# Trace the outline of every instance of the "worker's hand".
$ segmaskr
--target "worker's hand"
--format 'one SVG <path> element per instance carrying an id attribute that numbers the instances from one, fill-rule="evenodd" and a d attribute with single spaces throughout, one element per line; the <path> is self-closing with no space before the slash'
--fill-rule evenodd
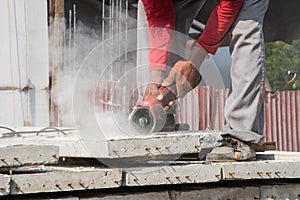
<path id="1" fill-rule="evenodd" d="M 176 83 L 177 95 L 177 97 L 181 97 L 185 96 L 185 95 L 199 84 L 201 80 L 201 76 L 197 69 L 196 69 L 190 61 L 182 60 L 176 63 L 170 72 L 169 76 L 163 81 L 162 85 L 167 87 L 175 83 Z"/>
<path id="2" fill-rule="evenodd" d="M 160 94 L 158 89 L 160 86 L 162 82 L 166 77 L 166 73 L 165 71 L 157 70 L 151 70 L 150 73 L 150 77 L 149 82 L 146 89 L 143 99 L 144 100 L 150 96 L 153 96 L 158 97 Z"/>

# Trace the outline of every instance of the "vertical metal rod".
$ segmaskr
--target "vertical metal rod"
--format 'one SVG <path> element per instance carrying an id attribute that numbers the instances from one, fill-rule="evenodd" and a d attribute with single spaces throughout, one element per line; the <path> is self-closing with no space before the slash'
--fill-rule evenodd
<path id="1" fill-rule="evenodd" d="M 72 11 L 70 8 L 69 13 L 69 25 L 68 30 L 69 34 L 68 39 L 68 61 L 67 65 L 69 69 L 71 66 L 71 55 L 72 39 Z"/>
<path id="2" fill-rule="evenodd" d="M 105 37 L 105 0 L 102 0 L 102 33 L 101 38 L 102 36 L 102 42 L 104 41 Z M 102 46 L 101 53 L 101 67 L 103 67 L 104 61 L 104 45 L 100 45 Z M 101 93 L 104 89 L 104 88 L 102 84 L 101 91 Z M 102 94 L 101 97 L 102 103 L 104 99 Z M 102 110 L 103 112 L 103 107 Z M 103 84 L 103 82 L 101 83 Z"/>
<path id="3" fill-rule="evenodd" d="M 102 0 L 102 41 L 104 41 L 104 40 L 105 26 L 104 28 L 105 24 L 105 0 Z"/>
<path id="4" fill-rule="evenodd" d="M 76 4 L 73 4 L 73 58 L 71 59 L 75 59 L 73 61 L 74 66 L 75 65 L 77 64 L 77 50 L 76 43 L 77 37 L 76 39 L 77 28 L 76 23 L 77 25 L 77 17 L 76 8 Z"/>
<path id="5" fill-rule="evenodd" d="M 119 41 L 118 45 L 119 43 L 118 50 L 118 55 L 120 58 L 119 60 L 121 59 L 121 45 L 122 47 L 121 43 L 122 39 L 120 34 L 122 31 L 122 0 L 119 0 L 119 20 L 118 18 L 119 24 L 118 29 L 119 37 Z M 121 71 L 121 69 L 123 70 L 123 68 L 121 66 L 121 62 L 119 61 L 119 66 L 118 66 Z M 127 79 L 126 76 L 124 81 L 127 83 Z M 122 74 L 124 74 L 126 73 L 126 71 L 124 72 L 124 70 Z"/>
<path id="6" fill-rule="evenodd" d="M 120 38 L 118 37 L 116 37 L 116 45 L 115 52 L 117 59 L 116 67 L 117 71 L 117 76 L 116 80 L 118 80 L 121 73 L 120 72 L 120 61 L 119 54 Z M 120 1 L 116 0 L 115 5 L 115 30 L 116 36 L 118 36 L 120 32 L 119 31 L 119 22 L 120 18 L 119 15 L 120 17 L 119 8 L 119 2 Z"/>
<path id="7" fill-rule="evenodd" d="M 67 52 L 67 47 L 68 29 L 67 31 L 66 26 L 64 26 L 63 33 L 63 44 L 62 55 L 63 53 L 62 57 L 63 55 L 62 62 L 62 69 L 65 70 L 68 65 L 67 64 L 68 57 Z"/>
<path id="8" fill-rule="evenodd" d="M 27 10 L 27 0 L 25 0 L 24 3 L 25 3 L 24 8 L 25 18 L 24 16 L 25 30 L 25 39 L 26 45 L 25 43 L 26 48 L 25 53 L 25 58 L 26 76 L 26 80 L 29 80 L 29 75 L 28 52 L 28 27 Z M 27 126 L 31 126 L 32 124 L 31 120 L 30 119 L 29 112 L 30 114 L 30 99 L 29 92 L 27 93 L 27 97 L 26 106 L 27 104 L 26 116 Z M 49 3 L 51 4 L 51 0 Z M 50 24 L 51 26 L 51 23 Z"/>
<path id="9" fill-rule="evenodd" d="M 128 46 L 127 44 L 128 40 L 128 32 L 127 34 L 128 28 L 128 0 L 126 0 L 125 5 L 125 41 L 126 39 L 125 46 L 125 69 L 127 73 L 128 69 L 128 54 L 127 56 Z"/>
<path id="10" fill-rule="evenodd" d="M 116 41 L 114 40 L 115 30 L 115 14 L 114 10 L 115 5 L 115 1 L 113 0 L 112 1 L 111 8 L 112 12 L 111 19 L 111 24 L 112 24 L 111 28 L 112 36 L 111 34 L 113 48 L 112 49 L 112 56 L 115 57 L 115 51 Z M 115 67 L 116 63 L 112 63 L 111 70 L 112 77 L 111 80 L 113 81 L 116 74 L 115 69 Z"/>
<path id="11" fill-rule="evenodd" d="M 109 10 L 109 38 L 111 38 L 112 34 L 112 0 L 108 1 L 110 2 L 109 5 L 110 5 Z M 110 78 L 111 82 L 113 79 L 112 74 L 112 70 L 113 68 L 111 64 L 110 68 L 111 67 L 109 71 L 110 73 Z M 112 48 L 110 48 L 109 56 L 113 55 L 112 54 Z"/>

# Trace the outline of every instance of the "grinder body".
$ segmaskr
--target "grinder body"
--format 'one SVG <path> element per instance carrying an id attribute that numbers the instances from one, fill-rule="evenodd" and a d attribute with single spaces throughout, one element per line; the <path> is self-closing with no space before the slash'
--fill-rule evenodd
<path id="1" fill-rule="evenodd" d="M 153 96 L 150 96 L 140 103 L 133 107 L 133 109 L 130 115 L 129 114 L 129 119 L 132 124 L 134 127 L 138 132 L 147 134 L 148 133 L 157 132 L 162 131 L 166 123 L 167 118 L 167 114 L 164 110 L 163 108 L 168 105 L 169 101 L 176 100 L 176 96 L 174 92 L 168 87 L 161 86 L 159 89 L 159 93 L 163 95 L 163 99 L 161 101 L 157 100 L 157 98 Z M 174 124 L 175 126 L 175 122 L 174 120 Z"/>

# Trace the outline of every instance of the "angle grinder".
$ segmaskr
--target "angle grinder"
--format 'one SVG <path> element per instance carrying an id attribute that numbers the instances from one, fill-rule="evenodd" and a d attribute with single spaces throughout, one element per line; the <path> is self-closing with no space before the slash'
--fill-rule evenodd
<path id="1" fill-rule="evenodd" d="M 140 103 L 134 106 L 132 111 L 128 118 L 130 122 L 139 133 L 149 134 L 147 133 L 149 133 L 162 131 L 166 125 L 167 118 L 167 114 L 164 110 L 163 108 L 168 105 L 169 102 L 178 99 L 173 91 L 173 90 L 168 87 L 161 86 L 159 89 L 160 94 L 164 95 L 163 96 L 163 98 L 160 102 L 157 98 L 153 96 L 150 96 Z M 175 127 L 175 119 L 173 118 L 174 123 L 173 121 Z"/>

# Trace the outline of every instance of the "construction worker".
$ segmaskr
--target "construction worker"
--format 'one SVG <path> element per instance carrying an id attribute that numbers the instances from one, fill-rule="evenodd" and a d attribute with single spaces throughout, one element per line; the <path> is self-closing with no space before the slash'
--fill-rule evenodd
<path id="1" fill-rule="evenodd" d="M 167 68 L 168 64 L 173 62 L 168 51 L 169 47 L 174 44 L 178 44 L 176 40 L 176 34 L 172 30 L 187 34 L 194 18 L 203 6 L 205 0 L 194 1 L 192 0 L 142 0 L 146 13 L 149 29 L 149 43 L 151 47 L 149 55 L 150 79 L 143 98 L 145 98 L 150 95 L 156 96 L 158 100 L 162 100 L 163 96 L 159 94 L 158 88 L 160 85 L 169 86 L 175 83 L 178 97 L 182 97 L 198 85 L 201 80 L 201 76 L 199 70 L 201 64 L 208 53 L 214 54 L 228 32 L 231 34 L 230 51 L 232 60 L 231 73 L 232 84 L 230 90 L 230 92 L 225 104 L 225 116 L 226 124 L 223 130 L 223 135 L 224 139 L 223 146 L 214 148 L 206 157 L 206 161 L 250 160 L 255 158 L 255 153 L 254 144 L 261 144 L 263 140 L 263 101 L 265 74 L 265 60 L 263 30 L 262 29 L 264 16 L 268 6 L 268 0 L 218 0 L 201 35 L 187 58 L 179 61 L 175 60 L 175 64 L 169 72 Z M 166 109 L 169 109 L 175 102 L 171 101 Z M 183 46 L 182 42 L 178 42 Z"/>

